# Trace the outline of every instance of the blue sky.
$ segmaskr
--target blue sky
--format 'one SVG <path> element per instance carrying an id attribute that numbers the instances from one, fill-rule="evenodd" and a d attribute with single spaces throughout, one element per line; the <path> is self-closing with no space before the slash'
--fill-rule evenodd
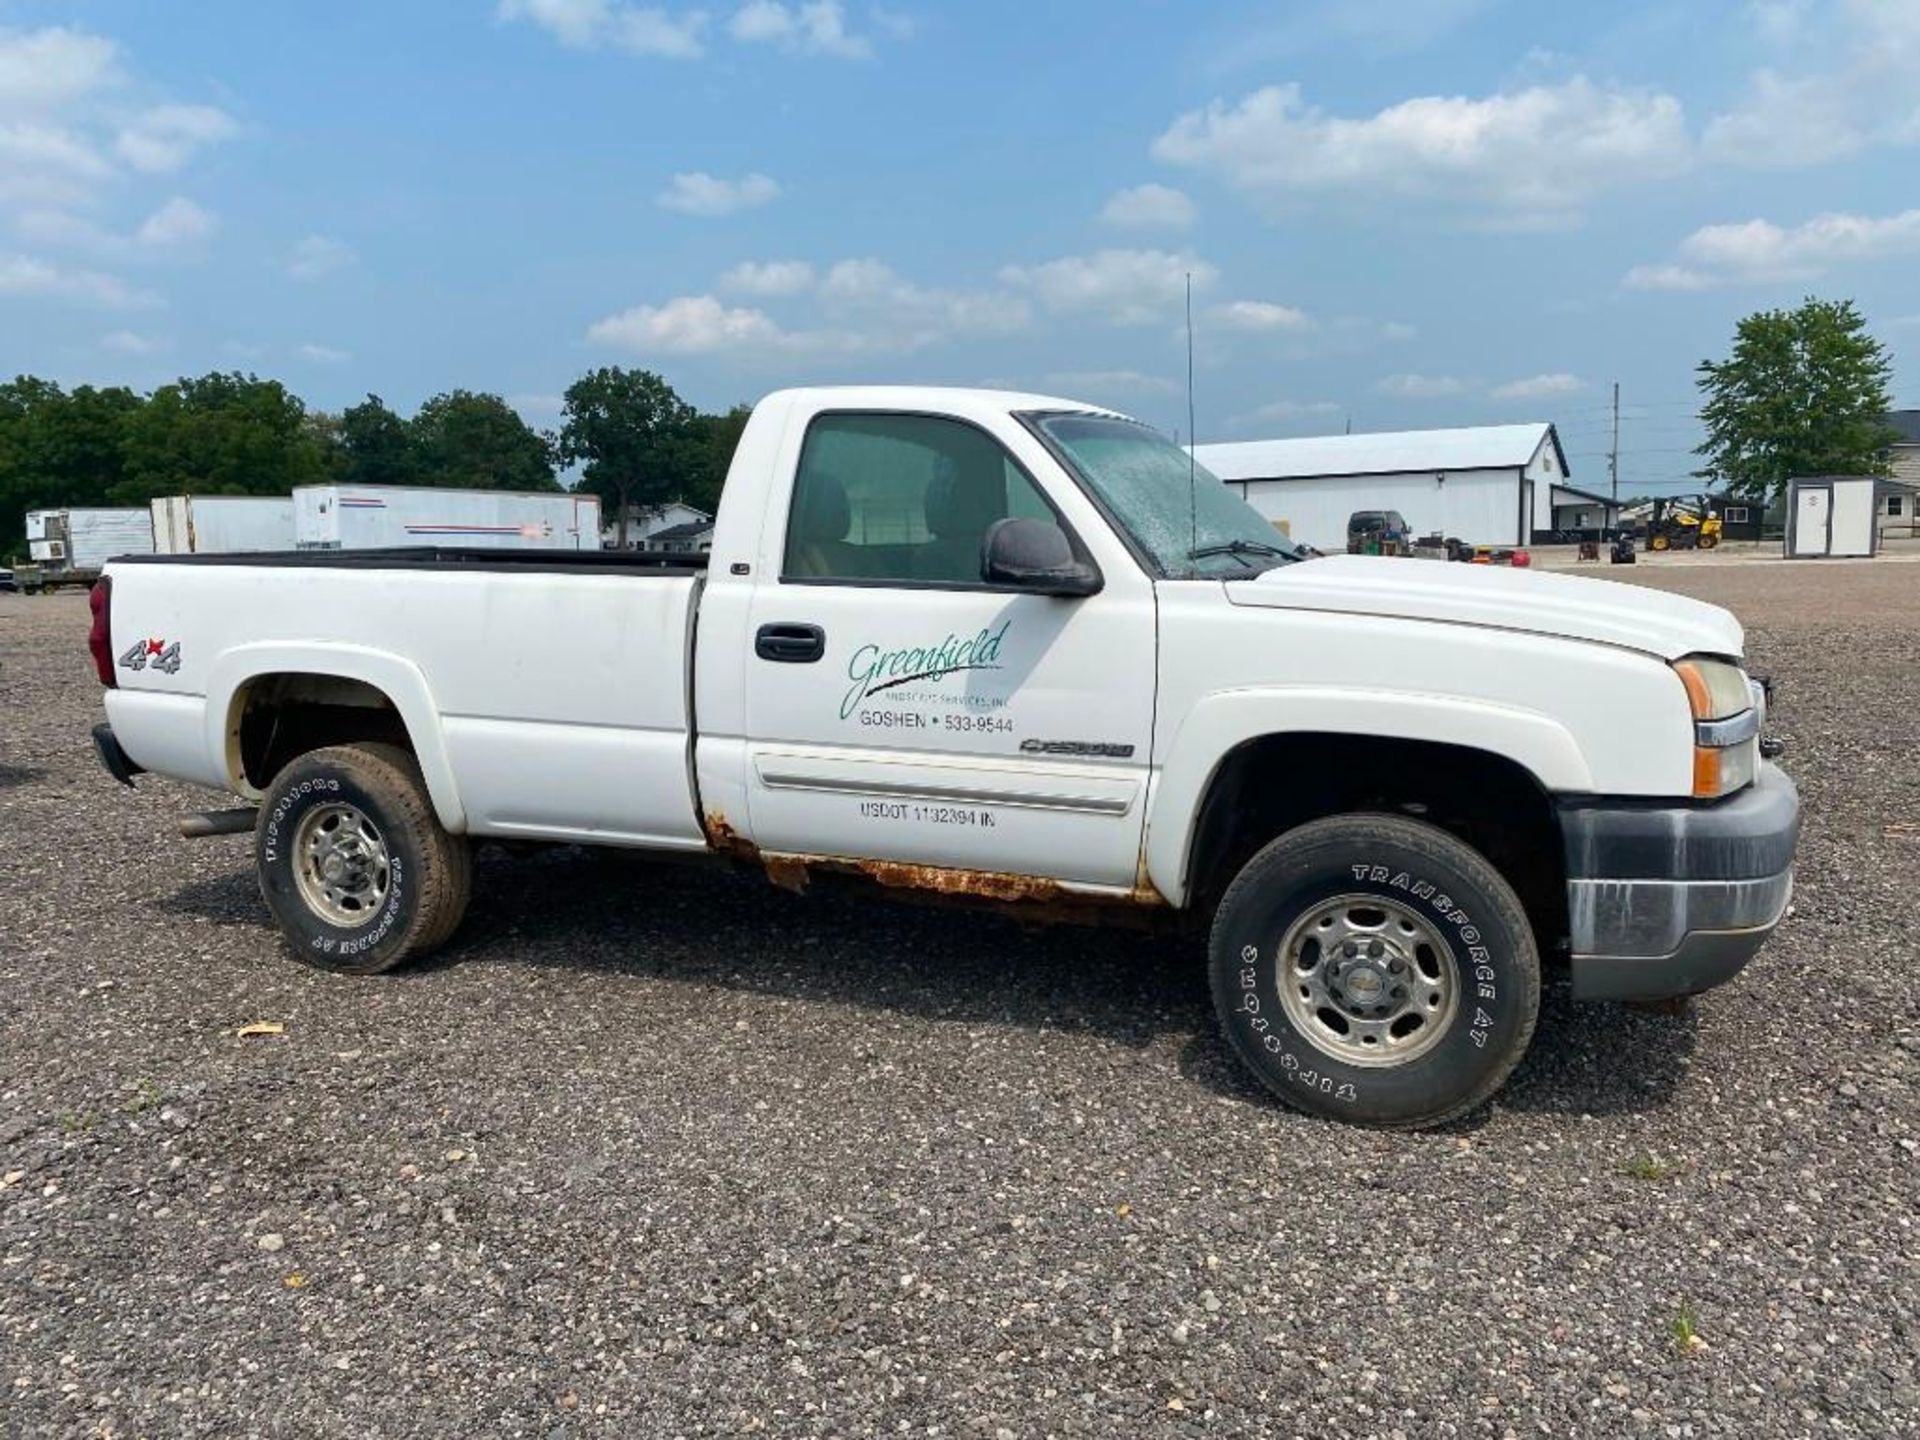
<path id="1" fill-rule="evenodd" d="M 658 368 L 695 403 L 717 407 L 785 384 L 866 379 L 1021 385 L 1105 402 L 1184 430 L 1182 287 L 1194 276 L 1201 439 L 1542 419 L 1560 422 L 1579 482 L 1602 483 L 1607 387 L 1623 384 L 1623 486 L 1669 488 L 1690 468 L 1692 364 L 1723 349 L 1740 314 L 1812 294 L 1855 297 L 1897 359 L 1896 401 L 1920 405 L 1920 5 L 1911 0 L 1779 0 L 1555 6 L 1475 0 L 1322 0 L 1293 4 L 720 3 L 656 6 L 609 0 L 307 5 L 0 0 L 0 370 L 141 386 L 221 367 L 274 375 L 326 408 L 375 391 L 403 410 L 454 385 L 500 391 L 543 427 L 571 377 L 602 362 Z"/>

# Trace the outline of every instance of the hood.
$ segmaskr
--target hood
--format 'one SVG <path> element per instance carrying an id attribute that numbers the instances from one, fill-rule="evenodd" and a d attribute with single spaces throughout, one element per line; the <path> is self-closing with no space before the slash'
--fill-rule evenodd
<path id="1" fill-rule="evenodd" d="M 1741 625 L 1726 609 L 1639 585 L 1517 569 L 1415 559 L 1337 555 L 1277 567 L 1253 579 L 1226 584 L 1228 599 L 1243 606 L 1302 609 L 1482 626 L 1620 646 L 1671 660 L 1695 653 L 1740 657 L 1745 643 Z"/>

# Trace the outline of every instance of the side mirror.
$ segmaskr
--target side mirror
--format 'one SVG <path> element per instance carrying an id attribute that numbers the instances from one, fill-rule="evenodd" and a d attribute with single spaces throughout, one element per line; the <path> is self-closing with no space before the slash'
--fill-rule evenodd
<path id="1" fill-rule="evenodd" d="M 992 523 L 983 540 L 982 574 L 986 581 L 1047 595 L 1062 597 L 1085 597 L 1099 592 L 1103 582 L 1098 570 L 1076 557 L 1064 530 L 1056 525 L 1030 518 L 1005 518 Z"/>

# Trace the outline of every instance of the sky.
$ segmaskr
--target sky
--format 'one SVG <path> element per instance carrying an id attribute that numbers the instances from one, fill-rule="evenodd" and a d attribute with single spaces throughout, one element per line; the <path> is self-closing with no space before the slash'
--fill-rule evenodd
<path id="1" fill-rule="evenodd" d="M 704 409 L 750 400 L 782 385 L 868 381 L 1004 385 L 1101 402 L 1187 434 L 1185 293 L 1192 282 L 1195 433 L 1203 440 L 1536 420 L 1558 423 L 1577 483 L 1605 489 L 1610 386 L 1621 385 L 1621 493 L 1688 487 L 1696 362 L 1724 354 L 1739 316 L 1812 296 L 1855 299 L 1895 358 L 1895 403 L 1920 406 L 1920 4 L 1913 0 L 1692 0 L 1576 6 L 1482 0 L 1309 0 L 1288 4 L 758 0 L 658 6 L 619 0 L 489 0 L 307 5 L 0 0 L 0 372 L 145 388 L 218 368 L 272 376 L 329 410 L 375 392 L 404 412 L 450 387 L 496 391 L 546 428 L 569 381 L 603 363 L 655 368 Z"/>

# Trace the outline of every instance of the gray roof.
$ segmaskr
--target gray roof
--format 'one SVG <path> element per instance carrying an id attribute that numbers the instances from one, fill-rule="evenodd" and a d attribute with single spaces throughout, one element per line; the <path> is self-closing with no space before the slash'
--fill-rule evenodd
<path id="1" fill-rule="evenodd" d="M 1553 425 L 1540 423 L 1341 435 L 1197 445 L 1194 457 L 1218 478 L 1231 481 L 1358 475 L 1521 468 L 1531 464 L 1544 444 L 1553 443 L 1561 474 L 1568 473 Z"/>
<path id="2" fill-rule="evenodd" d="M 1920 409 L 1891 410 L 1883 418 L 1886 424 L 1899 434 L 1899 439 L 1894 443 L 1902 445 L 1920 445 Z"/>

